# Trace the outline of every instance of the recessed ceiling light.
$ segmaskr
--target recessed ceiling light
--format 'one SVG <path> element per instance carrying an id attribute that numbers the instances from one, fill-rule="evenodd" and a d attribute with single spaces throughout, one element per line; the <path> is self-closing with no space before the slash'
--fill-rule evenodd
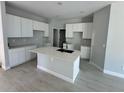
<path id="1" fill-rule="evenodd" d="M 63 5 L 63 3 L 61 2 L 56 3 L 59 5 Z"/>

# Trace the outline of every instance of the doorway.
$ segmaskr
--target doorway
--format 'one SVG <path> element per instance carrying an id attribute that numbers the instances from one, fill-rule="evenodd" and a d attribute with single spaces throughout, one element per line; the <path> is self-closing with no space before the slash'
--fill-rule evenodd
<path id="1" fill-rule="evenodd" d="M 59 34 L 59 47 L 62 48 L 63 48 L 63 43 L 67 42 L 66 41 L 65 33 L 65 29 L 60 29 Z"/>
<path id="2" fill-rule="evenodd" d="M 58 42 L 59 38 L 58 35 L 59 37 L 58 33 L 59 35 L 58 30 L 59 29 L 53 29 L 53 47 L 58 47 L 58 43 L 59 41 Z"/>

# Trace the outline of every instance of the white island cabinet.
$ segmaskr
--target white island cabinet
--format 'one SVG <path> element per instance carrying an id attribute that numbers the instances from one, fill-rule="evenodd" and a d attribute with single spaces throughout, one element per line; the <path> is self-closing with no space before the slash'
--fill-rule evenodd
<path id="1" fill-rule="evenodd" d="M 79 71 L 80 56 L 80 52 L 76 50 L 75 49 L 73 53 L 69 53 L 57 51 L 58 48 L 56 47 L 45 47 L 43 48 L 38 48 L 30 51 L 36 53 L 37 53 L 38 60 L 37 64 L 37 68 L 47 72 L 56 76 L 69 82 L 74 83 L 75 80 L 77 75 L 78 75 Z"/>

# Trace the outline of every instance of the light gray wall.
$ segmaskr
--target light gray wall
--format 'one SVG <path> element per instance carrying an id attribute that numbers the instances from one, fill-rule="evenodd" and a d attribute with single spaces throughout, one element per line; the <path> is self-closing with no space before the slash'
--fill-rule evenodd
<path id="1" fill-rule="evenodd" d="M 110 9 L 110 5 L 100 10 L 95 13 L 94 12 L 93 27 L 93 35 L 92 39 L 91 52 L 91 62 L 92 62 L 98 66 L 102 69 L 104 68 L 105 51 L 105 47 L 107 39 L 108 27 L 109 23 Z"/>
<path id="2" fill-rule="evenodd" d="M 110 71 L 122 74 L 124 74 L 124 69 L 123 71 L 124 63 L 124 41 L 123 43 L 124 37 L 124 3 L 115 3 L 117 4 L 112 4 L 111 6 L 110 19 L 108 33 L 107 43 L 106 50 L 105 65 L 104 69 Z"/>
<path id="3" fill-rule="evenodd" d="M 6 11 L 5 2 L 1 1 L 0 2 L 0 56 L 2 63 L 2 68 L 6 70 L 9 68 L 8 54 L 8 50 L 7 43 L 8 42 L 7 39 L 6 26 Z"/>

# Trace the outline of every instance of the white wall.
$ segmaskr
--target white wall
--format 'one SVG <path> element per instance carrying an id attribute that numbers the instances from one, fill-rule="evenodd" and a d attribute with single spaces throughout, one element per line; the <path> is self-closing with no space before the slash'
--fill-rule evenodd
<path id="1" fill-rule="evenodd" d="M 109 20 L 110 10 L 110 6 L 108 6 L 100 10 L 95 13 L 94 12 L 93 27 L 93 34 L 91 48 L 91 62 L 92 62 L 98 66 L 99 68 L 103 69 L 104 67 L 105 51 L 105 47 L 104 47 L 106 44 L 108 30 Z"/>
<path id="2" fill-rule="evenodd" d="M 123 65 L 124 67 L 124 41 L 123 43 L 124 37 L 124 3 L 118 4 L 120 3 L 115 3 L 117 4 L 112 4 L 111 6 L 110 19 L 108 33 L 107 43 L 106 50 L 105 65 L 104 69 L 107 70 L 118 73 L 123 74 L 124 74 Z"/>
<path id="3" fill-rule="evenodd" d="M 9 68 L 8 54 L 8 46 L 7 43 L 8 45 L 7 40 L 6 26 L 6 15 L 5 2 L 1 1 L 0 4 L 0 53 L 2 64 L 2 68 L 6 70 Z"/>

